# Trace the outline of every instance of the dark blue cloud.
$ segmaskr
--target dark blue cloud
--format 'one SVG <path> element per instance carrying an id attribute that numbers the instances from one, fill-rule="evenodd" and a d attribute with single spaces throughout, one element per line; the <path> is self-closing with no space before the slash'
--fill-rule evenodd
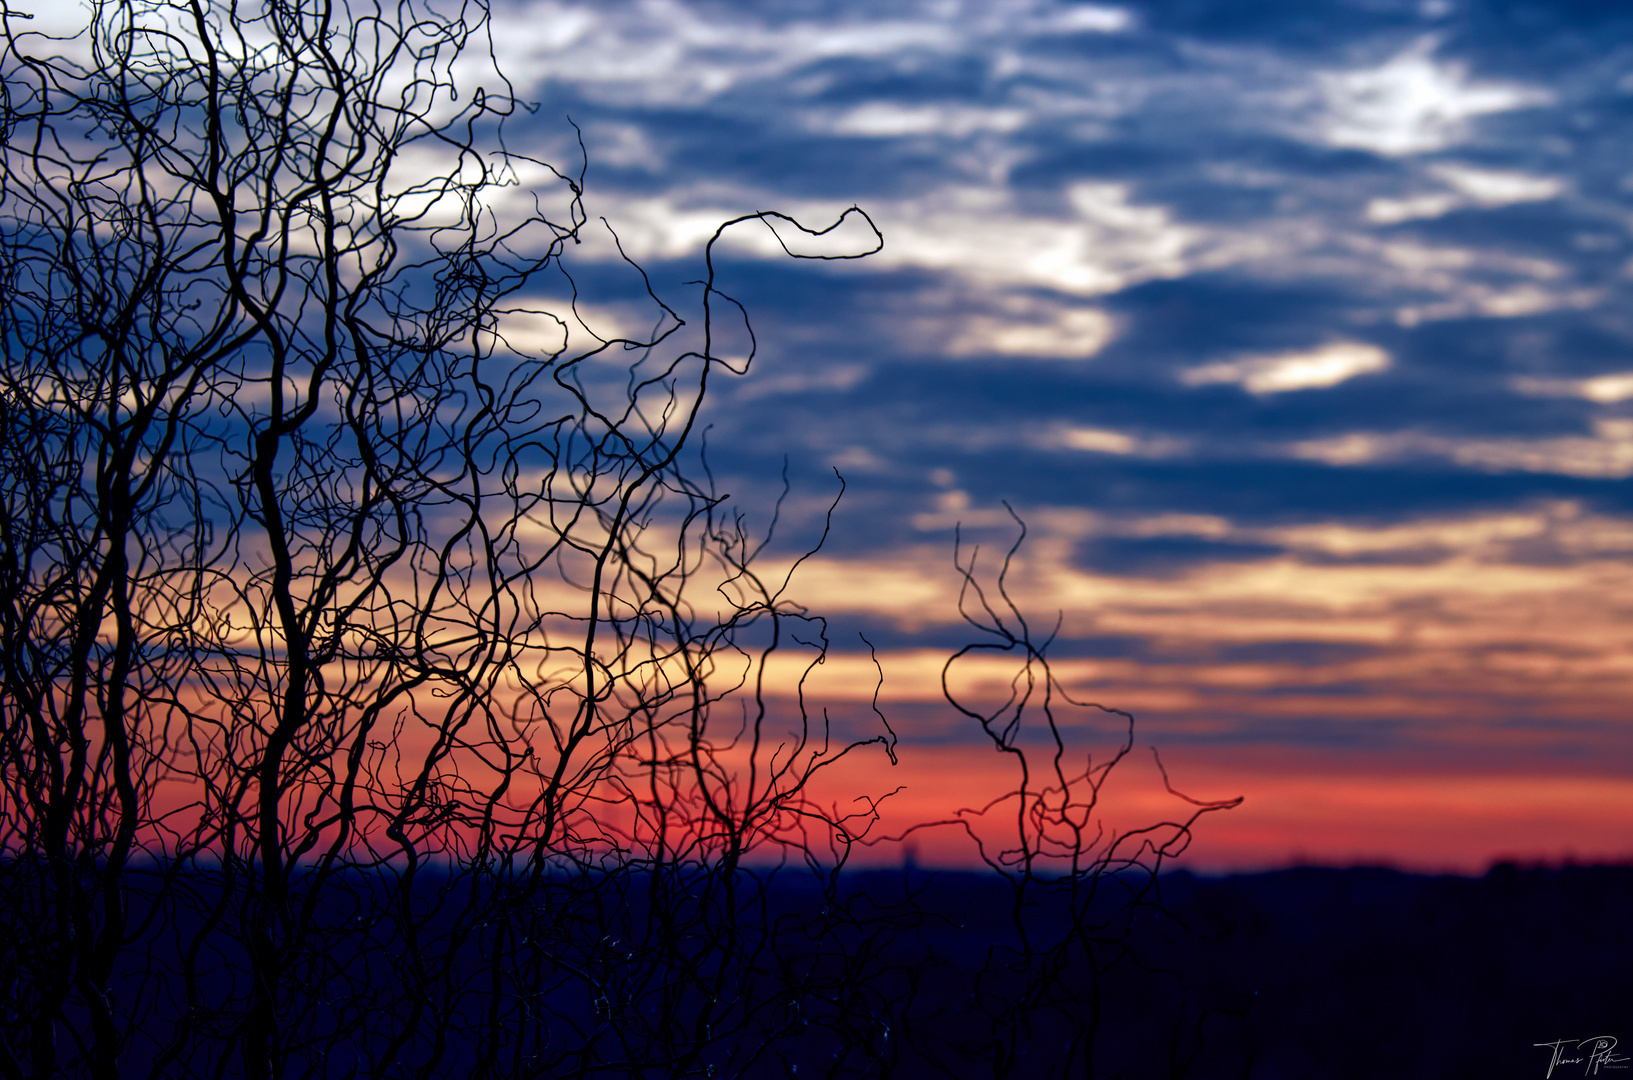
<path id="1" fill-rule="evenodd" d="M 1485 0 L 1464 5 L 1457 18 L 1447 21 L 1446 52 L 1470 59 L 1482 69 L 1542 81 L 1568 80 L 1581 73 L 1583 65 L 1597 63 L 1614 54 L 1614 47 L 1633 34 L 1633 15 L 1626 5 L 1610 0 L 1574 0 L 1558 3 L 1513 3 L 1500 0 Z"/>
<path id="2" fill-rule="evenodd" d="M 1282 554 L 1286 550 L 1275 545 L 1221 541 L 1185 536 L 1154 536 L 1150 537 L 1101 537 L 1079 544 L 1073 563 L 1083 568 L 1102 574 L 1165 578 L 1179 576 L 1200 566 L 1220 562 L 1249 562 L 1265 560 Z"/>
<path id="3" fill-rule="evenodd" d="M 1181 35 L 1219 42 L 1254 44 L 1274 41 L 1277 48 L 1319 53 L 1339 52 L 1360 39 L 1375 35 L 1392 35 L 1434 24 L 1432 19 L 1425 19 L 1418 0 L 1370 3 L 1344 2 L 1303 3 L 1298 0 L 1272 0 L 1262 3 L 1243 4 L 1220 0 L 1147 0 L 1129 6 L 1139 14 L 1141 23 L 1153 33 Z"/>
<path id="4" fill-rule="evenodd" d="M 1619 513 L 1633 507 L 1633 495 L 1625 482 L 1529 473 L 1483 473 L 1433 464 L 1422 467 L 1330 467 L 1317 463 L 1274 461 L 1126 462 L 1084 455 L 1076 462 L 1019 451 L 1007 457 L 1004 469 L 959 471 L 971 492 L 989 500 L 1006 497 L 1032 505 L 1070 504 L 1133 513 L 1185 512 L 1223 516 L 1240 522 L 1264 525 L 1290 524 L 1308 520 L 1342 520 L 1376 524 L 1495 511 L 1522 506 L 1547 498 L 1573 498 Z"/>
<path id="5" fill-rule="evenodd" d="M 817 62 L 801 68 L 800 77 L 817 81 L 823 88 L 809 99 L 816 104 L 847 105 L 886 100 L 902 104 L 961 102 L 979 103 L 989 99 L 996 89 L 990 62 L 978 55 L 939 56 L 921 54 L 877 60 L 850 56 Z"/>
<path id="6" fill-rule="evenodd" d="M 1111 299 L 1109 308 L 1129 318 L 1128 331 L 1116 342 L 1112 356 L 1147 365 L 1171 358 L 1190 365 L 1210 355 L 1242 350 L 1276 350 L 1306 347 L 1320 340 L 1311 336 L 1340 323 L 1356 299 L 1333 282 L 1267 282 L 1221 273 L 1192 275 L 1178 281 L 1156 281 L 1126 289 Z"/>
<path id="7" fill-rule="evenodd" d="M 1576 233 L 1593 220 L 1585 222 L 1580 212 L 1562 202 L 1550 200 L 1499 207 L 1469 208 L 1450 212 L 1430 220 L 1408 222 L 1386 230 L 1392 234 L 1410 234 L 1429 243 L 1499 251 L 1506 255 L 1562 259 L 1574 262 L 1582 255 L 1573 242 Z"/>

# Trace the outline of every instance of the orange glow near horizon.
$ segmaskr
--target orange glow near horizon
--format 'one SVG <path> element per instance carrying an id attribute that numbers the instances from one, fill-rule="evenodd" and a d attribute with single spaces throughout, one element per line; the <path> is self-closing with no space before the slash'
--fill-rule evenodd
<path id="1" fill-rule="evenodd" d="M 1561 499 L 1513 512 L 1367 525 L 1337 522 L 1251 528 L 1204 516 L 1117 517 L 1082 511 L 1037 509 L 1028 514 L 1029 537 L 1008 579 L 1009 594 L 1040 634 L 1062 619 L 1051 672 L 1071 695 L 1136 714 L 1136 749 L 1104 792 L 1109 819 L 1123 829 L 1175 817 L 1187 806 L 1165 793 L 1144 746 L 1161 747 L 1175 787 L 1205 800 L 1245 797 L 1242 807 L 1204 816 L 1180 865 L 1209 870 L 1261 869 L 1301 862 L 1480 872 L 1493 862 L 1633 859 L 1633 621 L 1633 566 L 1625 557 L 1633 538 L 1624 522 Z M 866 559 L 814 558 L 799 569 L 793 593 L 814 609 L 888 621 L 902 634 L 897 647 L 880 652 L 882 709 L 902 713 L 900 767 L 872 764 L 858 790 L 900 791 L 885 814 L 881 835 L 911 819 L 940 819 L 997 794 L 1003 766 L 976 726 L 940 700 L 947 650 L 912 645 L 915 632 L 954 629 L 959 579 L 947 551 L 925 544 Z M 1212 562 L 1145 577 L 1098 572 L 1075 555 L 1086 539 L 1133 536 L 1194 537 L 1262 546 L 1282 553 L 1242 562 Z M 807 682 L 807 699 L 861 706 L 874 691 L 873 657 L 835 652 Z M 1005 511 L 959 503 L 944 516 L 919 522 L 927 532 L 963 520 L 966 538 L 987 529 L 979 577 L 988 590 L 1014 528 Z M 960 664 L 951 684 L 968 701 L 1002 702 L 1016 667 L 1011 657 L 986 655 Z M 913 856 L 925 864 L 967 865 L 975 860 L 967 842 L 945 830 L 914 835 Z M 1091 714 L 1074 713 L 1064 724 L 1077 738 L 1099 730 Z"/>
<path id="2" fill-rule="evenodd" d="M 1188 849 L 1164 866 L 1206 873 L 1265 870 L 1300 864 L 1389 866 L 1421 872 L 1481 873 L 1495 862 L 1633 861 L 1633 779 L 1604 775 L 1422 769 L 1404 773 L 1387 755 L 1322 752 L 1192 746 L 1163 755 L 1173 788 L 1203 802 L 1244 797 L 1239 807 L 1206 813 L 1194 824 Z M 847 779 L 860 790 L 897 793 L 886 801 L 874 838 L 893 838 L 913 822 L 951 820 L 1001 794 L 1008 770 L 989 746 L 903 747 L 898 767 L 870 755 L 847 770 Z M 1142 745 L 1121 762 L 1103 791 L 1102 819 L 1118 832 L 1187 819 L 1195 808 L 1167 792 L 1148 751 Z M 949 825 L 917 831 L 907 842 L 888 840 L 856 852 L 858 865 L 896 864 L 910 857 L 925 866 L 959 869 L 979 866 L 979 855 L 962 828 Z M 979 831 L 1000 839 L 1013 833 L 1013 810 L 989 811 Z"/>
<path id="3" fill-rule="evenodd" d="M 1526 565 L 1501 545 L 1551 530 L 1579 547 L 1623 541 L 1580 513 L 1474 520 L 1364 531 L 1304 528 L 1297 543 L 1337 551 L 1468 545 L 1437 565 L 1331 566 L 1285 556 L 1249 565 L 1213 565 L 1161 580 L 1097 576 L 1072 564 L 1069 539 L 1086 524 L 1069 521 L 1029 542 L 1010 582 L 1015 603 L 1037 622 L 1063 608 L 1063 632 L 1051 673 L 1072 696 L 1136 714 L 1135 746 L 1106 784 L 1096 812 L 1117 832 L 1186 821 L 1196 808 L 1165 791 L 1147 746 L 1161 747 L 1173 786 L 1200 800 L 1245 799 L 1241 806 L 1203 815 L 1182 855 L 1167 864 L 1205 871 L 1269 869 L 1294 863 L 1387 864 L 1415 870 L 1479 872 L 1495 861 L 1622 861 L 1633 857 L 1633 756 L 1625 704 L 1633 694 L 1633 626 L 1618 619 L 1619 597 L 1633 598 L 1633 569 L 1608 558 Z M 943 671 L 951 650 L 914 643 L 914 630 L 950 628 L 957 613 L 957 573 L 926 550 L 875 560 L 813 559 L 796 574 L 791 595 L 814 610 L 891 615 L 902 635 L 876 656 L 835 645 L 813 669 L 814 649 L 786 647 L 764 658 L 768 711 L 758 773 L 762 783 L 779 734 L 792 729 L 800 680 L 814 724 L 827 708 L 848 739 L 884 732 L 869 710 L 874 694 L 901 740 L 895 767 L 879 747 L 866 747 L 820 772 L 809 794 L 859 828 L 881 796 L 880 818 L 851 856 L 857 865 L 918 863 L 964 869 L 982 861 L 972 833 L 994 853 L 1013 846 L 1014 804 L 999 803 L 978 821 L 969 814 L 1016 789 L 1020 774 L 976 724 L 943 701 Z M 1120 717 L 1066 708 L 1056 716 L 1070 745 L 1068 772 L 1104 763 L 1124 736 Z M 396 731 L 392 759 L 371 760 L 385 807 L 431 754 L 437 709 Z M 1003 702 L 1018 668 L 1013 655 L 981 654 L 958 662 L 947 683 L 963 701 Z M 732 737 L 741 716 L 731 704 L 711 719 L 717 765 L 733 776 L 748 760 Z M 471 744 L 437 767 L 479 790 L 505 779 Z M 518 769 L 502 810 L 526 833 L 526 804 L 545 784 L 534 763 Z M 619 797 L 582 807 L 585 835 L 629 828 Z M 754 652 L 724 656 L 715 676 L 724 682 L 758 671 Z M 546 733 L 524 724 L 504 736 L 549 757 Z M 185 768 L 160 801 L 171 810 L 192 800 Z M 1126 653 L 1077 646 L 1097 639 L 1139 642 Z M 1188 519 L 1151 526 L 1219 531 L 1224 525 Z M 1034 767 L 1049 761 L 1034 727 L 1029 745 Z M 531 690 L 508 677 L 495 685 L 502 698 Z"/>

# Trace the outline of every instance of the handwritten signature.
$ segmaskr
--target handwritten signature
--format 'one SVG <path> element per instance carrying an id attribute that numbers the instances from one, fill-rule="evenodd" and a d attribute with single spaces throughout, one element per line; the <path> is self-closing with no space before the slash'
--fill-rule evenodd
<path id="1" fill-rule="evenodd" d="M 1598 1075 L 1601 1069 L 1629 1069 L 1629 1056 L 1614 1053 L 1618 1040 L 1611 1036 L 1598 1036 L 1577 1040 L 1565 1039 L 1532 1045 L 1551 1049 L 1551 1058 L 1546 1075 L 1550 1079 L 1557 1068 L 1580 1064 L 1583 1068 L 1582 1075 Z"/>

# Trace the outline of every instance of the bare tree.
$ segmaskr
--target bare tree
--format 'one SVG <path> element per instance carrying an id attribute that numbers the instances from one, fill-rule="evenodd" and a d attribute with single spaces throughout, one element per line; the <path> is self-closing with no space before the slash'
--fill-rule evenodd
<path id="1" fill-rule="evenodd" d="M 829 646 L 823 621 L 789 599 L 788 580 L 755 569 L 769 536 L 724 502 L 696 451 L 709 380 L 747 370 L 719 344 L 726 331 L 753 340 L 741 307 L 716 286 L 715 247 L 726 228 L 767 227 L 787 243 L 848 227 L 866 238 L 855 257 L 883 242 L 859 209 L 818 230 L 768 211 L 725 222 L 705 249 L 702 283 L 684 306 L 643 285 L 652 334 L 597 338 L 579 317 L 569 252 L 587 233 L 583 178 L 506 148 L 502 125 L 520 106 L 492 60 L 481 4 L 95 0 L 85 34 L 59 42 L 5 13 L 0 108 L 0 343 L 0 938 L 0 1070 L 6 1077 L 251 1076 L 773 1075 L 815 1055 L 836 1076 L 886 1068 L 910 1008 L 879 989 L 911 974 L 890 951 L 915 909 L 850 904 L 839 874 L 875 819 L 818 805 L 810 780 L 850 751 L 894 752 L 891 728 L 846 743 L 816 710 L 780 708 L 767 669 L 785 652 L 819 664 Z M 1083 855 L 1087 803 L 1056 756 L 1053 788 L 1022 777 L 1017 919 L 1043 880 L 1037 860 L 1060 826 Z M 1056 866 L 1073 888 L 1092 885 L 1122 864 L 1105 854 Z M 1035 666 L 1044 653 L 985 606 L 991 630 Z M 811 870 L 814 890 L 790 892 L 771 869 L 784 864 Z M 971 712 L 1013 754 L 991 716 Z M 1028 945 L 1024 965 L 1056 962 Z"/>
<path id="2" fill-rule="evenodd" d="M 947 704 L 978 727 L 1012 779 L 1004 795 L 946 821 L 922 823 L 909 829 L 955 828 L 966 834 L 974 851 L 1002 885 L 995 893 L 978 960 L 943 971 L 941 997 L 962 997 L 956 1041 L 938 1037 L 947 1025 L 926 1023 L 917 1051 L 952 1075 L 965 1071 L 977 1060 L 995 1075 L 1109 1075 L 1096 1061 L 1097 1042 L 1104 1037 L 1108 973 L 1143 963 L 1135 944 L 1135 922 L 1160 910 L 1159 873 L 1191 844 L 1194 826 L 1204 815 L 1238 806 L 1242 799 L 1197 800 L 1174 790 L 1154 746 L 1150 749 L 1166 789 L 1184 808 L 1176 818 L 1122 831 L 1110 827 L 1103 814 L 1104 786 L 1135 747 L 1133 714 L 1074 696 L 1050 666 L 1049 651 L 1061 629 L 1061 616 L 1041 635 L 1011 595 L 1008 580 L 1027 535 L 1024 521 L 1006 504 L 1018 531 L 995 572 L 982 577 L 979 549 L 955 545 L 954 564 L 962 580 L 959 611 L 977 639 L 951 655 L 943 667 L 942 688 Z M 981 702 L 958 688 L 954 672 L 976 657 L 1004 659 L 1011 667 L 1006 696 Z"/>

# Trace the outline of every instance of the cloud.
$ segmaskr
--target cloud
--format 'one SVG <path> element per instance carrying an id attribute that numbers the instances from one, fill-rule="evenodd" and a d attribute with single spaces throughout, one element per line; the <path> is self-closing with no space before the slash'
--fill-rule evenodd
<path id="1" fill-rule="evenodd" d="M 1184 274 L 1191 265 L 1190 252 L 1204 237 L 1203 230 L 1174 221 L 1166 208 L 1135 202 L 1127 185 L 1084 182 L 1069 189 L 1067 211 L 1043 214 L 1019 204 L 1003 188 L 953 184 L 909 198 L 867 200 L 867 209 L 886 237 L 884 250 L 869 259 L 864 272 L 908 268 L 938 271 L 986 288 L 1039 288 L 1087 297 L 1117 292 L 1141 281 Z M 625 253 L 638 260 L 679 257 L 698 250 L 720 223 L 763 201 L 764 195 L 715 183 L 649 197 L 598 196 L 597 211 L 616 221 Z M 732 229 L 723 240 L 725 248 L 766 258 L 781 258 L 783 250 L 763 225 Z M 838 201 L 781 200 L 780 207 L 802 221 L 828 224 L 845 208 Z M 577 252 L 580 258 L 593 254 L 609 260 L 619 256 L 605 245 L 599 252 Z M 1083 330 L 1098 316 L 1075 316 Z"/>
<path id="2" fill-rule="evenodd" d="M 950 18 L 931 3 L 884 11 L 868 5 L 838 5 L 817 16 L 780 17 L 774 7 L 758 12 L 749 7 L 729 12 L 680 0 L 648 0 L 631 4 L 595 4 L 540 0 L 502 8 L 497 14 L 502 30 L 494 38 L 502 68 L 532 86 L 549 79 L 582 86 L 604 103 L 699 106 L 748 84 L 781 80 L 824 62 L 897 57 L 907 54 L 954 55 L 979 46 L 1072 34 L 1114 35 L 1131 29 L 1135 22 L 1128 9 L 1096 4 L 1058 4 L 1043 0 L 1013 0 Z"/>
<path id="3" fill-rule="evenodd" d="M 1633 372 L 1617 372 L 1581 379 L 1550 378 L 1521 376 L 1513 379 L 1512 384 L 1519 393 L 1537 397 L 1573 397 L 1601 404 L 1614 404 L 1633 398 Z"/>
<path id="4" fill-rule="evenodd" d="M 1181 374 L 1181 382 L 1191 387 L 1219 384 L 1236 384 L 1255 394 L 1272 394 L 1301 390 L 1330 388 L 1356 377 L 1388 370 L 1392 363 L 1390 355 L 1376 346 L 1357 342 L 1336 342 L 1313 351 L 1214 363 L 1190 369 Z"/>
<path id="5" fill-rule="evenodd" d="M 1088 32 L 1097 33 L 1117 33 L 1130 29 L 1133 23 L 1132 15 L 1127 9 L 1093 4 L 1072 4 L 1048 13 L 1040 17 L 1034 25 L 1038 30 L 1060 33 Z"/>
<path id="6" fill-rule="evenodd" d="M 1540 177 L 1521 172 L 1484 169 L 1448 162 L 1431 166 L 1429 171 L 1472 200 L 1482 205 L 1497 206 L 1555 198 L 1565 187 L 1564 181 L 1557 177 Z"/>
<path id="7" fill-rule="evenodd" d="M 1066 359 L 1086 359 L 1101 351 L 1115 337 L 1116 323 L 1112 316 L 1101 309 L 1030 304 L 1017 297 L 1002 313 L 972 315 L 964 319 L 945 346 L 947 353 L 954 356 L 987 355 L 995 354 Z"/>
<path id="8" fill-rule="evenodd" d="M 855 18 L 771 24 L 751 17 L 720 19 L 697 6 L 673 0 L 648 0 L 639 4 L 574 4 L 549 1 L 520 5 L 500 13 L 503 29 L 495 41 L 502 67 L 524 80 L 567 80 L 609 103 L 702 104 L 749 80 L 773 78 L 823 58 L 887 55 L 911 48 L 946 49 L 958 40 L 953 27 L 929 21 Z"/>
<path id="9" fill-rule="evenodd" d="M 1072 449 L 1092 452 L 1125 455 L 1135 452 L 1139 444 L 1137 439 L 1129 434 L 1099 428 L 1069 428 L 1062 433 L 1062 443 Z"/>
<path id="10" fill-rule="evenodd" d="M 1473 469 L 1494 472 L 1525 472 L 1600 479 L 1621 479 L 1633 475 L 1633 420 L 1603 418 L 1593 421 L 1591 434 L 1548 437 L 1468 438 L 1422 432 L 1384 434 L 1352 433 L 1292 443 L 1287 452 L 1292 457 L 1320 462 L 1340 468 L 1427 459 L 1438 459 Z"/>
<path id="11" fill-rule="evenodd" d="M 1284 555 L 1284 549 L 1271 544 L 1222 541 L 1188 536 L 1160 536 L 1156 537 L 1106 537 L 1083 545 L 1077 555 L 1077 565 L 1094 572 L 1145 577 L 1168 577 L 1195 571 L 1221 563 L 1253 562 Z"/>
<path id="12" fill-rule="evenodd" d="M 1580 513 L 1572 504 L 1551 504 L 1522 513 L 1431 518 L 1393 527 L 1318 523 L 1276 528 L 1189 528 L 1181 521 L 1064 516 L 1064 530 L 1047 514 L 1032 518 L 1033 537 L 1010 578 L 1010 594 L 1023 610 L 1062 611 L 1066 639 L 1087 634 L 1147 642 L 1151 652 L 1062 659 L 1056 672 L 1068 680 L 1120 685 L 1133 700 L 1161 687 L 1185 697 L 1211 685 L 1268 695 L 1282 688 L 1361 683 L 1421 688 L 1420 717 L 1448 694 L 1479 696 L 1482 679 L 1545 694 L 1553 673 L 1569 670 L 1608 687 L 1633 685 L 1633 629 L 1600 602 L 1605 591 L 1633 587 L 1625 553 L 1633 538 L 1625 522 Z M 896 552 L 885 562 L 815 558 L 796 579 L 803 593 L 823 596 L 829 609 L 920 625 L 955 626 L 954 577 L 944 569 L 945 554 L 924 547 Z M 1220 660 L 1232 647 L 1298 641 L 1354 647 L 1328 651 L 1324 662 L 1263 656 L 1251 663 Z M 1516 559 L 1528 545 L 1551 544 L 1576 556 L 1548 561 Z M 1361 713 L 1378 706 L 1363 696 L 1352 703 Z M 1501 663 L 1491 662 L 1493 641 L 1501 641 Z M 1388 707 L 1413 710 L 1404 699 Z"/>
<path id="13" fill-rule="evenodd" d="M 1557 177 L 1541 177 L 1521 172 L 1479 169 L 1451 163 L 1441 163 L 1430 167 L 1428 172 L 1452 189 L 1401 198 L 1377 197 L 1368 202 L 1365 215 L 1369 221 L 1387 225 L 1418 219 L 1436 218 L 1466 206 L 1495 207 L 1552 199 L 1565 191 L 1565 182 Z"/>
<path id="14" fill-rule="evenodd" d="M 1465 64 L 1435 59 L 1439 39 L 1429 35 L 1377 67 L 1317 73 L 1318 88 L 1327 110 L 1319 125 L 1322 137 L 1331 145 L 1364 149 L 1387 156 L 1405 156 L 1442 150 L 1464 140 L 1473 118 L 1552 103 L 1555 96 L 1546 89 L 1514 82 L 1470 81 Z"/>
<path id="15" fill-rule="evenodd" d="M 984 285 L 1040 287 L 1087 297 L 1117 292 L 1139 281 L 1185 273 L 1188 253 L 1201 236 L 1199 230 L 1173 220 L 1166 208 L 1138 203 L 1127 185 L 1083 182 L 1068 189 L 1069 213 L 1058 215 L 1029 212 L 1001 189 L 982 187 L 950 187 L 915 198 L 878 204 L 875 216 L 889 237 L 878 262 L 888 266 L 922 268 L 947 272 Z"/>
<path id="16" fill-rule="evenodd" d="M 976 108 L 945 105 L 906 105 L 890 102 L 869 102 L 841 114 L 826 126 L 835 134 L 882 138 L 929 134 L 944 137 L 958 138 L 980 131 L 1011 132 L 1023 126 L 1032 118 L 1028 111 L 1017 108 Z"/>
<path id="17" fill-rule="evenodd" d="M 674 326 L 674 319 L 650 304 L 598 304 L 567 296 L 512 296 L 503 307 L 493 310 L 493 324 L 479 333 L 478 339 L 485 350 L 497 350 L 529 358 L 589 352 L 618 339 L 637 341 L 646 340 Z M 602 356 L 603 362 L 625 363 L 620 347 Z"/>

